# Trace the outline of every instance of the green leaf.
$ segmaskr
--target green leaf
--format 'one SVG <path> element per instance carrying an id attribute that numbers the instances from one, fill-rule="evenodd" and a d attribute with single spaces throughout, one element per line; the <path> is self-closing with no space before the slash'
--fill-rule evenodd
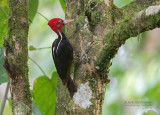
<path id="1" fill-rule="evenodd" d="M 59 0 L 62 8 L 65 13 L 65 0 Z"/>
<path id="2" fill-rule="evenodd" d="M 54 87 L 56 88 L 57 86 L 57 72 L 53 72 L 52 75 L 52 82 Z"/>
<path id="3" fill-rule="evenodd" d="M 1 32 L 0 37 L 0 46 L 3 46 L 3 37 L 5 37 L 7 32 L 6 31 L 6 26 L 4 22 L 0 22 L 0 34 Z"/>
<path id="4" fill-rule="evenodd" d="M 64 26 L 60 29 L 62 29 L 63 33 L 65 33 L 65 26 Z"/>
<path id="5" fill-rule="evenodd" d="M 35 18 L 35 16 L 37 12 L 39 1 L 37 0 L 29 0 L 29 19 L 32 23 L 34 16 Z"/>
<path id="6" fill-rule="evenodd" d="M 3 48 L 4 47 L 0 47 L 0 85 L 5 82 L 8 82 L 8 77 L 6 72 L 3 66 L 4 62 L 4 57 L 3 53 L 4 55 Z"/>
<path id="7" fill-rule="evenodd" d="M 34 102 L 32 102 L 32 111 L 33 115 L 43 115 L 41 113 Z"/>
<path id="8" fill-rule="evenodd" d="M 5 15 L 8 15 L 8 0 L 1 0 L 0 3 L 0 46 L 3 46 L 3 38 L 6 37 L 7 37 L 7 16 Z"/>
<path id="9" fill-rule="evenodd" d="M 12 101 L 11 96 L 8 100 L 9 104 L 9 106 L 12 110 Z"/>
<path id="10" fill-rule="evenodd" d="M 36 48 L 35 47 L 31 45 L 30 47 L 29 45 L 29 50 L 32 51 L 32 50 L 36 50 Z"/>
<path id="11" fill-rule="evenodd" d="M 113 1 L 114 5 L 115 5 L 119 8 L 121 8 L 127 5 L 133 1 L 134 0 L 115 0 Z"/>
<path id="12" fill-rule="evenodd" d="M 43 115 L 53 115 L 54 113 L 55 104 L 56 98 L 56 90 L 57 78 L 57 74 L 54 72 L 52 75 L 52 79 L 50 79 L 45 76 L 38 77 L 34 82 L 33 89 L 33 101 L 34 101 L 36 105 L 39 109 L 42 114 Z"/>

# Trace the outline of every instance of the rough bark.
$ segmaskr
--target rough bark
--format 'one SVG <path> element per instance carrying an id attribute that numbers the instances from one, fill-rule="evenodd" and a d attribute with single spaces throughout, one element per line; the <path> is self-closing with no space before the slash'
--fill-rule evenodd
<path id="1" fill-rule="evenodd" d="M 123 45 L 128 38 L 136 36 L 142 32 L 150 30 L 160 26 L 160 11 L 155 14 L 151 15 L 147 15 L 145 14 L 145 9 L 150 5 L 154 5 L 159 4 L 158 0 L 152 0 L 145 2 L 142 0 L 138 0 L 133 2 L 127 6 L 121 9 L 116 8 L 113 4 L 113 0 L 108 0 L 108 3 L 103 3 L 106 1 L 92 0 L 66 0 L 66 19 L 73 19 L 76 21 L 72 24 L 66 26 L 66 33 L 74 48 L 75 53 L 75 57 L 80 58 L 83 53 L 87 53 L 88 57 L 88 61 L 84 59 L 81 61 L 74 64 L 74 79 L 78 88 L 83 84 L 88 83 L 90 88 L 92 92 L 92 97 L 90 100 L 92 104 L 86 108 L 79 107 L 80 103 L 75 105 L 74 99 L 70 101 L 70 96 L 66 95 L 66 91 L 61 88 L 61 85 L 57 86 L 57 88 L 62 90 L 56 90 L 62 93 L 57 93 L 57 102 L 55 111 L 59 111 L 56 115 L 89 115 L 91 114 L 96 115 L 100 115 L 102 112 L 102 108 L 104 97 L 105 91 L 105 87 L 109 81 L 108 78 L 109 68 L 111 65 L 111 59 L 113 59 L 118 50 L 121 45 Z M 63 104 L 61 100 L 61 99 L 65 99 Z M 63 106 L 63 111 L 60 111 Z M 138 13 L 143 10 L 141 13 Z M 133 14 L 137 13 L 136 15 Z"/>
<path id="2" fill-rule="evenodd" d="M 10 87 L 12 102 L 12 110 L 14 115 L 30 115 L 31 113 L 31 97 L 29 88 L 28 75 L 28 63 L 27 65 L 28 57 L 28 32 L 29 28 L 28 19 L 28 0 L 9 0 L 9 10 L 8 29 L 8 38 L 4 39 L 5 57 L 5 62 L 4 66 L 8 74 L 8 75 L 10 82 Z"/>

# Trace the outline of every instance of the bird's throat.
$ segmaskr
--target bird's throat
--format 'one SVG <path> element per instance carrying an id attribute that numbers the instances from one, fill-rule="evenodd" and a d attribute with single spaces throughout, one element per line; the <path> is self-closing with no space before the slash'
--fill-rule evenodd
<path id="1" fill-rule="evenodd" d="M 56 53 L 57 53 L 59 46 L 63 38 L 62 33 L 60 31 L 58 32 L 60 36 L 60 40 L 57 46 Z"/>

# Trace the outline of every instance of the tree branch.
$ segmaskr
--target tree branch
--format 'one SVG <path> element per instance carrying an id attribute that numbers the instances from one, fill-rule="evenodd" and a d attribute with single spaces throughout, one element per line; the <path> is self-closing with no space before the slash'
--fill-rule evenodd
<path id="1" fill-rule="evenodd" d="M 123 15 L 128 16 L 129 16 L 136 13 L 137 12 L 138 12 L 148 7 L 153 5 L 157 5 L 159 1 L 160 0 L 135 0 L 123 8 L 121 9 L 119 9 L 122 13 L 123 11 Z M 128 15 L 129 14 L 131 15 Z"/>
<path id="2" fill-rule="evenodd" d="M 36 66 L 40 69 L 43 74 L 43 75 L 47 77 L 47 75 L 38 63 L 30 57 L 28 57 L 32 62 L 36 64 Z"/>
<path id="3" fill-rule="evenodd" d="M 0 111 L 0 115 L 2 115 L 5 105 L 7 98 L 9 89 L 9 85 L 10 83 L 8 81 L 6 88 L 3 100 L 1 106 Z"/>
<path id="4" fill-rule="evenodd" d="M 124 44 L 126 40 L 130 38 L 130 37 L 134 37 L 136 36 L 140 33 L 151 30 L 155 28 L 160 27 L 160 5 L 158 6 L 151 6 L 144 10 L 140 12 L 134 16 L 128 19 L 127 19 L 120 23 L 115 26 L 110 32 L 105 35 L 103 42 L 104 47 L 103 48 L 96 62 L 96 65 L 98 65 L 101 71 L 105 69 L 110 63 L 110 60 L 114 57 L 118 50 L 120 46 Z"/>

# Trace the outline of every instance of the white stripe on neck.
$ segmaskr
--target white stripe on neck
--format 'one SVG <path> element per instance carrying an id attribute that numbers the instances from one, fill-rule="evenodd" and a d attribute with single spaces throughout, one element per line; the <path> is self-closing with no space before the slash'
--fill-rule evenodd
<path id="1" fill-rule="evenodd" d="M 56 52 L 57 53 L 59 46 L 62 40 L 62 34 L 59 30 L 59 34 L 61 38 L 59 42 L 57 47 Z"/>

